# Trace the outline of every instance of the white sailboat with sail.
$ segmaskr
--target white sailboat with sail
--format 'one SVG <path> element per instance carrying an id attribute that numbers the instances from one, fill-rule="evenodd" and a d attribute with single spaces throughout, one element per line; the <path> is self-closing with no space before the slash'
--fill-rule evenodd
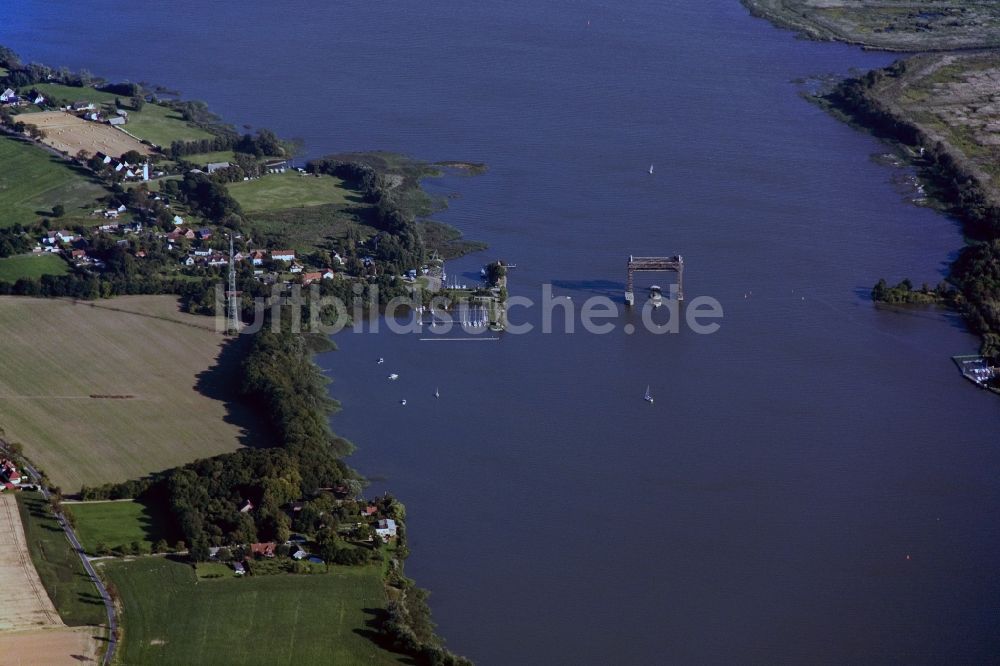
<path id="1" fill-rule="evenodd" d="M 651 393 L 650 387 L 648 384 L 644 395 L 644 400 L 653 405 L 654 399 Z"/>

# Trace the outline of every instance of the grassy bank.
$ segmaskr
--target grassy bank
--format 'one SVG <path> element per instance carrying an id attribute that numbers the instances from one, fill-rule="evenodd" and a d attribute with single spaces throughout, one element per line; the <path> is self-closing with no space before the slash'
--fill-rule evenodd
<path id="1" fill-rule="evenodd" d="M 1000 45 L 1000 7 L 994 2 L 955 0 L 937 0 L 933 2 L 912 0 L 741 0 L 751 13 L 813 39 L 841 41 L 879 49 L 906 52 L 994 47 Z"/>
<path id="2" fill-rule="evenodd" d="M 268 665 L 278 663 L 354 665 L 401 663 L 395 655 L 384 650 L 371 640 L 369 622 L 386 606 L 380 571 L 375 567 L 333 567 L 331 573 L 299 576 L 282 575 L 239 578 L 228 577 L 197 580 L 192 566 L 157 557 L 125 562 L 115 561 L 102 564 L 103 574 L 114 583 L 123 603 L 124 636 L 120 661 L 130 664 L 236 663 Z"/>
<path id="3" fill-rule="evenodd" d="M 97 205 L 96 199 L 107 194 L 105 188 L 85 173 L 69 165 L 38 146 L 0 135 L 0 163 L 17 167 L 0 169 L 0 225 L 6 227 L 17 223 L 32 224 L 41 217 L 49 214 L 55 205 L 61 204 L 67 209 L 67 218 L 58 220 L 58 224 L 68 224 L 79 218 L 90 219 L 86 217 Z"/>
<path id="4" fill-rule="evenodd" d="M 23 492 L 18 495 L 18 506 L 24 528 L 31 559 L 48 594 L 64 622 L 71 626 L 104 624 L 106 620 L 105 608 L 95 587 L 87 575 L 80 560 L 51 511 L 50 506 L 39 492 Z"/>
<path id="5" fill-rule="evenodd" d="M 56 255 L 46 253 L 38 255 L 31 254 L 14 256 L 0 259 L 0 281 L 16 282 L 20 278 L 38 278 L 44 275 L 61 275 L 69 272 L 69 267 L 65 260 Z"/>
<path id="6" fill-rule="evenodd" d="M 185 121 L 179 112 L 167 107 L 156 104 L 145 104 L 141 111 L 129 111 L 128 123 L 125 128 L 129 133 L 159 146 L 169 146 L 173 140 L 188 141 L 212 138 L 212 134 Z"/>

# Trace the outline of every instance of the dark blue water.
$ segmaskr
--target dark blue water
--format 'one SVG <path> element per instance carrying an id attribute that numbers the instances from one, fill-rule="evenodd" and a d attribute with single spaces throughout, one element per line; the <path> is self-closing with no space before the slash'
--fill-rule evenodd
<path id="1" fill-rule="evenodd" d="M 978 347 L 954 317 L 937 311 L 880 311 L 866 295 L 878 277 L 938 282 L 962 239 L 951 220 L 906 203 L 889 170 L 870 161 L 879 144 L 837 122 L 798 97 L 797 76 L 885 65 L 892 57 L 838 45 L 804 42 L 749 16 L 736 1 L 491 3 L 241 2 L 138 4 L 20 0 L 0 23 L 0 39 L 34 60 L 179 88 L 232 120 L 303 138 L 310 156 L 334 150 L 382 148 L 426 158 L 484 160 L 492 170 L 479 178 L 448 177 L 433 187 L 462 194 L 440 218 L 491 244 L 490 252 L 449 265 L 450 273 L 475 275 L 487 257 L 513 260 L 511 293 L 536 297 L 545 282 L 577 303 L 596 293 L 620 299 L 627 254 L 684 254 L 687 293 L 717 297 L 726 311 L 717 335 L 507 335 L 502 342 L 430 343 L 391 334 L 338 336 L 341 351 L 320 357 L 345 408 L 333 425 L 359 445 L 351 463 L 405 500 L 413 552 L 407 571 L 433 592 L 432 606 L 451 647 L 484 663 L 983 662 L 1000 651 L 997 511 L 1000 506 L 1000 403 L 960 379 L 948 356 Z M 657 397 L 652 408 L 640 399 L 648 383 Z M 92 37 L 113 29 L 113 46 Z"/>

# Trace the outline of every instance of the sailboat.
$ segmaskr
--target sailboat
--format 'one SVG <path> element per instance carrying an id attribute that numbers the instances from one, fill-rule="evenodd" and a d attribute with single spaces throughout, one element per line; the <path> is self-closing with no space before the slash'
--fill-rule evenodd
<path id="1" fill-rule="evenodd" d="M 435 398 L 439 398 L 440 397 L 440 393 L 438 388 L 437 387 L 434 394 Z"/>
<path id="2" fill-rule="evenodd" d="M 654 173 L 654 166 L 652 163 L 649 168 L 649 174 L 653 175 L 652 174 Z"/>
<path id="3" fill-rule="evenodd" d="M 650 386 L 648 384 L 646 390 L 644 397 L 644 400 L 650 403 L 651 404 L 653 404 L 654 400 L 650 390 Z"/>

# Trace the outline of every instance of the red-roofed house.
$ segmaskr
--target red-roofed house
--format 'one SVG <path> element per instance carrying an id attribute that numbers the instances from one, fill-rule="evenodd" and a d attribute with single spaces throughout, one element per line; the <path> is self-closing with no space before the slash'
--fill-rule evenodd
<path id="1" fill-rule="evenodd" d="M 275 556 L 276 542 L 267 542 L 265 543 L 256 543 L 250 545 L 251 554 L 271 558 Z"/>

